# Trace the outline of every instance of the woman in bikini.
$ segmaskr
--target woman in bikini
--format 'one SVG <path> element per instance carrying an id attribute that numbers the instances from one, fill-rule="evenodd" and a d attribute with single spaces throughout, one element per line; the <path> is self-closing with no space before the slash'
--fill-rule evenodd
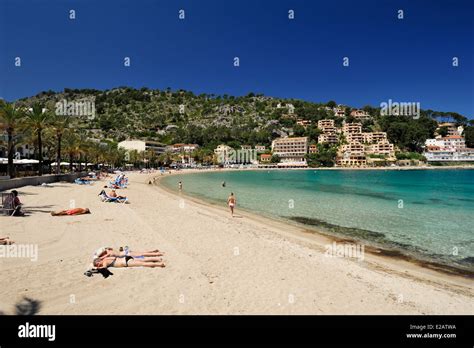
<path id="1" fill-rule="evenodd" d="M 127 256 L 123 257 L 109 257 L 99 258 L 93 261 L 93 265 L 98 269 L 116 267 L 114 268 L 133 267 L 152 267 L 150 268 L 159 267 L 165 267 L 165 265 L 161 258 L 153 257 L 145 258 L 141 260 L 137 260 L 131 256 Z"/>
<path id="2" fill-rule="evenodd" d="M 117 251 L 112 248 L 108 247 L 104 247 L 97 250 L 94 256 L 95 258 L 116 257 L 123 257 L 127 256 L 138 257 L 156 257 L 163 256 L 164 253 L 159 251 L 158 249 L 150 251 L 142 251 L 144 252 L 136 251 L 130 251 L 126 254 L 125 251 Z"/>

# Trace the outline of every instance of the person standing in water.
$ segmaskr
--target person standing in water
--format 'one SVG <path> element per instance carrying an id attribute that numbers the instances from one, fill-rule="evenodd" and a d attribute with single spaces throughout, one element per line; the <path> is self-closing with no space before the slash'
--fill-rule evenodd
<path id="1" fill-rule="evenodd" d="M 179 191 L 182 191 L 183 186 L 181 181 L 179 181 L 178 184 Z"/>
<path id="2" fill-rule="evenodd" d="M 232 218 L 234 215 L 234 208 L 236 204 L 236 199 L 232 191 L 231 193 L 227 200 L 227 203 L 230 209 L 231 214 Z"/>

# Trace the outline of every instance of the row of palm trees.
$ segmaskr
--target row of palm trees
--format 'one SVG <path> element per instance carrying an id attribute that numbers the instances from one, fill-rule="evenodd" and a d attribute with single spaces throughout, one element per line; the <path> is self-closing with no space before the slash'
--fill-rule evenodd
<path id="1" fill-rule="evenodd" d="M 35 156 L 39 160 L 38 174 L 42 176 L 44 168 L 43 164 L 45 151 L 49 159 L 56 158 L 56 174 L 60 174 L 61 169 L 60 164 L 63 157 L 68 157 L 70 171 L 72 171 L 74 161 L 79 160 L 79 170 L 82 170 L 82 160 L 87 164 L 89 160 L 96 164 L 103 163 L 114 166 L 120 164 L 125 159 L 125 151 L 113 145 L 95 142 L 88 138 L 85 130 L 78 129 L 78 125 L 74 117 L 66 115 L 56 114 L 53 107 L 47 108 L 39 103 L 35 103 L 30 107 L 19 106 L 13 103 L 8 103 L 0 100 L 0 128 L 6 136 L 6 145 L 8 156 L 7 172 L 11 178 L 15 177 L 14 155 L 16 146 L 28 144 L 33 145 Z"/>

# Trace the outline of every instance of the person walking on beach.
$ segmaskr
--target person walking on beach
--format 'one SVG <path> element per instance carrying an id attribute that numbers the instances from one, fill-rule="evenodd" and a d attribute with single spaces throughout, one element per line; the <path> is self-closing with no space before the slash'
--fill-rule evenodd
<path id="1" fill-rule="evenodd" d="M 179 191 L 182 191 L 183 185 L 181 181 L 179 181 L 178 184 Z"/>
<path id="2" fill-rule="evenodd" d="M 227 203 L 230 209 L 231 214 L 232 218 L 234 215 L 234 208 L 236 204 L 236 199 L 232 191 L 231 193 L 227 200 Z"/>

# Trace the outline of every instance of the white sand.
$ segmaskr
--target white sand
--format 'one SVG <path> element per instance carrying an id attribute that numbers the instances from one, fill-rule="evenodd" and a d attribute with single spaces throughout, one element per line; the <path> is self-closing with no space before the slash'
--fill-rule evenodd
<path id="1" fill-rule="evenodd" d="M 104 184 L 99 182 L 92 186 L 83 186 L 61 183 L 48 187 L 26 187 L 19 189 L 22 201 L 33 214 L 24 218 L 0 217 L 0 236 L 8 235 L 18 243 L 39 245 L 39 259 L 35 262 L 22 258 L 0 258 L 0 311 L 7 314 L 14 313 L 16 303 L 27 297 L 41 302 L 40 314 L 470 314 L 474 313 L 474 293 L 471 279 L 445 275 L 394 259 L 367 255 L 364 261 L 324 256 L 324 245 L 332 242 L 324 237 L 301 232 L 296 227 L 242 213 L 240 218 L 231 218 L 226 210 L 172 194 L 158 187 L 147 185 L 148 174 L 131 174 L 129 188 L 120 192 L 128 196 L 132 204 L 101 203 L 97 195 Z M 83 275 L 91 261 L 93 251 L 102 246 L 120 247 L 126 245 L 135 250 L 159 248 L 165 252 L 166 268 L 111 269 L 114 275 L 106 279 L 99 275 L 90 278 Z M 67 208 L 73 199 L 77 207 L 89 207 L 93 214 L 81 216 L 51 217 L 48 211 Z"/>

